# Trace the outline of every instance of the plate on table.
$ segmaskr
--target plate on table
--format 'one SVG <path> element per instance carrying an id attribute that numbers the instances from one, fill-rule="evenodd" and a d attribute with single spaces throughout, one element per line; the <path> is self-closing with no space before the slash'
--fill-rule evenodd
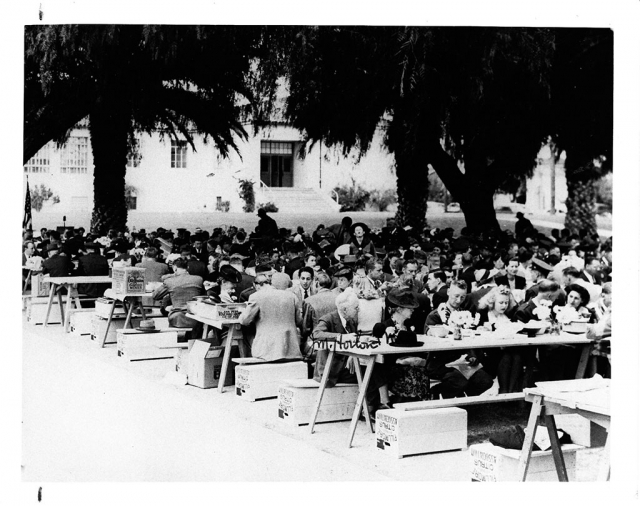
<path id="1" fill-rule="evenodd" d="M 549 326 L 548 322 L 540 321 L 536 320 L 532 320 L 524 324 L 520 333 L 526 333 L 529 337 L 533 337 L 537 335 L 543 334 Z"/>

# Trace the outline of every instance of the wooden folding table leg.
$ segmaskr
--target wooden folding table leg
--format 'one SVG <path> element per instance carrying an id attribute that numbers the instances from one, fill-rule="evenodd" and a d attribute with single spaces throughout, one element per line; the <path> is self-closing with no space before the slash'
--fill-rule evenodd
<path id="1" fill-rule="evenodd" d="M 108 334 L 114 311 L 115 310 L 116 300 L 113 301 L 113 302 L 107 322 L 105 332 L 103 336 L 101 344 L 101 348 L 103 348 L 106 342 L 106 341 Z"/>
<path id="2" fill-rule="evenodd" d="M 313 434 L 315 424 L 319 410 L 321 405 L 322 399 L 326 386 L 334 357 L 335 352 L 333 348 L 329 350 L 329 354 L 325 363 L 324 369 L 313 410 L 311 419 L 309 425 L 310 430 L 310 434 Z"/>
<path id="3" fill-rule="evenodd" d="M 600 463 L 599 472 L 597 477 L 597 481 L 610 481 L 610 435 L 611 434 L 607 433 L 607 438 L 604 446 Z"/>
<path id="4" fill-rule="evenodd" d="M 129 301 L 127 311 L 124 327 L 126 329 L 130 324 L 132 329 L 134 327 L 131 323 L 131 318 L 133 310 L 133 308 L 135 304 L 135 298 L 133 301 Z M 123 303 L 124 305 L 124 301 L 123 299 Z M 115 306 L 115 302 L 114 300 L 114 304 Z"/>
<path id="5" fill-rule="evenodd" d="M 375 428 L 370 416 L 368 402 L 366 396 L 366 392 L 365 394 L 363 403 L 365 418 L 367 423 L 371 429 L 372 432 L 375 432 Z M 362 374 L 360 369 L 359 362 L 355 369 L 357 379 L 360 390 L 362 387 Z M 374 362 L 375 364 L 375 359 Z"/>
<path id="6" fill-rule="evenodd" d="M 56 285 L 52 283 L 50 285 L 50 291 L 47 310 L 44 322 L 44 327 L 47 327 L 50 314 L 56 289 Z"/>
<path id="7" fill-rule="evenodd" d="M 65 319 L 64 305 L 61 292 L 62 291 L 58 290 L 57 293 L 58 302 L 61 316 L 61 323 L 64 323 Z"/>
<path id="8" fill-rule="evenodd" d="M 231 350 L 235 333 L 235 323 L 229 326 L 224 353 L 221 371 L 219 380 L 218 385 L 218 389 L 219 393 L 224 393 L 224 385 L 229 364 L 230 360 Z"/>
<path id="9" fill-rule="evenodd" d="M 559 442 L 555 420 L 553 415 L 547 415 L 545 411 L 544 417 L 546 426 L 550 440 L 552 452 L 558 477 L 560 482 L 569 482 L 568 477 L 561 447 Z"/>
<path id="10" fill-rule="evenodd" d="M 67 290 L 67 295 L 66 304 L 65 317 L 63 321 L 64 333 L 68 332 L 70 321 L 71 308 L 72 298 L 72 287 L 68 285 Z"/>
<path id="11" fill-rule="evenodd" d="M 542 397 L 537 395 L 536 395 L 533 401 L 528 423 L 525 434 L 525 439 L 521 453 L 516 478 L 517 476 L 517 481 L 525 481 L 528 469 L 536 431 L 539 418 L 542 411 Z"/>
<path id="12" fill-rule="evenodd" d="M 583 346 L 579 363 L 577 369 L 575 379 L 580 379 L 584 378 L 590 354 L 593 348 L 593 344 L 591 343 L 583 345 Z"/>
<path id="13" fill-rule="evenodd" d="M 372 373 L 375 361 L 375 357 L 374 355 L 366 357 L 366 368 L 364 377 L 360 389 L 353 416 L 351 422 L 349 431 L 348 448 L 350 448 L 357 427 L 358 419 L 364 403 L 366 394 Z"/>

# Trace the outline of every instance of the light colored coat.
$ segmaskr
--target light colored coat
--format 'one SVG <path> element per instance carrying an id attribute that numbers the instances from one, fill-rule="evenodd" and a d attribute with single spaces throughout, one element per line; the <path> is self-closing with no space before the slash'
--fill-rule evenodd
<path id="1" fill-rule="evenodd" d="M 300 343 L 296 327 L 301 326 L 301 306 L 296 296 L 290 292 L 266 287 L 249 296 L 250 304 L 240 316 L 240 323 L 247 326 L 254 321 L 256 328 L 256 333 L 251 350 L 253 357 L 270 361 L 301 358 Z"/>

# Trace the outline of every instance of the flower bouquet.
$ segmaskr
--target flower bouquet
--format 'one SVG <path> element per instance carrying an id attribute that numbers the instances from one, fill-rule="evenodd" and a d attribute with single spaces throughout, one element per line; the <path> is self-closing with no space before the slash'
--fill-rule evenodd
<path id="1" fill-rule="evenodd" d="M 448 324 L 453 327 L 454 339 L 459 341 L 462 337 L 462 329 L 471 329 L 477 327 L 479 320 L 479 315 L 474 316 L 468 311 L 453 311 L 449 317 Z"/>
<path id="2" fill-rule="evenodd" d="M 559 324 L 562 325 L 562 329 L 567 332 L 574 333 L 581 333 L 586 332 L 586 326 L 589 320 L 587 313 L 581 312 L 570 306 L 557 306 L 553 309 L 556 314 L 556 319 Z"/>

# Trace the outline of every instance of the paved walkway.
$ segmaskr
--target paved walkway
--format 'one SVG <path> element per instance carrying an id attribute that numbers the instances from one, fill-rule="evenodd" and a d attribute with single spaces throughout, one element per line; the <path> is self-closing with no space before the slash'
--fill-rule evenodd
<path id="1" fill-rule="evenodd" d="M 237 398 L 230 390 L 220 396 L 216 390 L 166 384 L 162 381 L 173 360 L 130 362 L 116 356 L 114 344 L 101 349 L 90 338 L 64 334 L 59 326 L 44 328 L 23 323 L 23 480 L 32 481 L 280 481 L 469 481 L 469 452 L 452 452 L 395 459 L 377 449 L 374 437 L 361 422 L 351 449 L 346 448 L 347 422 L 319 424 L 314 435 L 310 435 L 306 426 L 291 427 L 278 420 L 276 400 L 268 400 L 249 403 Z M 587 450 L 580 455 L 578 480 L 593 480 L 592 466 L 598 451 Z"/>

